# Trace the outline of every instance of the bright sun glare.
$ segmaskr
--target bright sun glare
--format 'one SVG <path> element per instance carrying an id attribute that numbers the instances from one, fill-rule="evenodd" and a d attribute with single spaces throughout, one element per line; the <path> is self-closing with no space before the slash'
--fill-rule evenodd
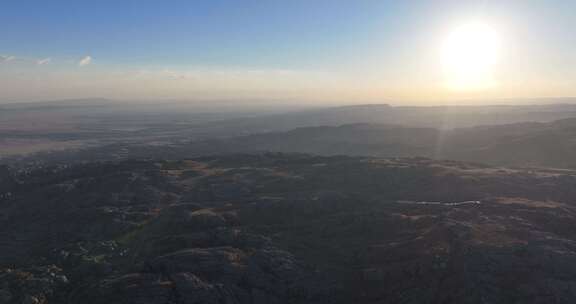
<path id="1" fill-rule="evenodd" d="M 471 23 L 453 29 L 446 38 L 442 46 L 442 59 L 447 80 L 447 84 L 450 89 L 459 90 L 481 90 L 490 88 L 495 86 L 496 82 L 494 78 L 494 69 L 499 59 L 500 47 L 500 37 L 497 31 L 489 25 L 481 23 Z"/>

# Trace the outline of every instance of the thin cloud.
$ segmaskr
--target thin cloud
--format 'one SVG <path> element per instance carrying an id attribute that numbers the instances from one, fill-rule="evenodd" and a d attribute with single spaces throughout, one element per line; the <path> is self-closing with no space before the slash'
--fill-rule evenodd
<path id="1" fill-rule="evenodd" d="M 37 61 L 37 64 L 40 65 L 46 65 L 52 62 L 50 61 L 53 59 L 49 58 L 43 58 L 45 59 L 41 59 Z"/>
<path id="2" fill-rule="evenodd" d="M 92 57 L 90 56 L 85 56 L 85 57 L 81 59 L 78 63 L 78 66 L 82 67 L 85 66 L 92 64 Z"/>
<path id="3" fill-rule="evenodd" d="M 0 55 L 0 62 L 8 62 L 12 61 L 17 58 L 14 56 L 4 55 Z"/>

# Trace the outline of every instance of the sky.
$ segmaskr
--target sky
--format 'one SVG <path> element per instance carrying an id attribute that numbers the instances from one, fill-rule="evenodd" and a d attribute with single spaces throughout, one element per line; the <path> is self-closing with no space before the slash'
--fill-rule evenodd
<path id="1" fill-rule="evenodd" d="M 151 0 L 102 0 L 96 1 L 74 0 L 0 0 L 0 102 L 95 97 L 122 99 L 240 100 L 303 101 L 314 103 L 341 101 L 353 103 L 392 100 L 409 103 L 482 100 L 493 98 L 576 97 L 576 1 L 550 0 L 449 1 L 445 0 L 416 1 L 356 0 L 184 0 L 159 1 Z"/>

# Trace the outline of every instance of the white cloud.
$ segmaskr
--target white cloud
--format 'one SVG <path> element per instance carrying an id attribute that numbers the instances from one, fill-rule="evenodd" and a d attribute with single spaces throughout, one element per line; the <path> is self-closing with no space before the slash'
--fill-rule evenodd
<path id="1" fill-rule="evenodd" d="M 80 67 L 90 65 L 92 62 L 92 57 L 90 56 L 85 56 L 85 57 L 81 59 L 78 63 L 78 67 L 79 65 Z"/>
<path id="2" fill-rule="evenodd" d="M 12 61 L 17 58 L 14 56 L 4 55 L 0 55 L 0 62 L 8 62 Z"/>
<path id="3" fill-rule="evenodd" d="M 53 59 L 49 58 L 45 58 L 43 59 L 37 60 L 37 64 L 40 65 L 45 65 L 51 63 L 51 60 Z"/>

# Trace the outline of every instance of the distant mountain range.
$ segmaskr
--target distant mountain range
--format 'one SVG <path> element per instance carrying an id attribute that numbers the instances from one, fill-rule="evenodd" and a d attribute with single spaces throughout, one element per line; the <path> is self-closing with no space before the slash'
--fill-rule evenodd
<path id="1" fill-rule="evenodd" d="M 208 124 L 211 128 L 245 133 L 285 131 L 300 127 L 323 126 L 334 126 L 359 123 L 392 124 L 407 126 L 428 127 L 443 129 L 470 127 L 484 125 L 495 125 L 525 122 L 549 122 L 562 119 L 576 117 L 576 104 L 567 103 L 563 104 L 521 105 L 454 106 L 431 106 L 427 107 L 405 106 L 394 106 L 382 104 L 357 105 L 307 110 L 255 117 L 228 120 Z M 576 99 L 562 99 L 558 101 L 569 101 L 576 102 Z"/>
<path id="2" fill-rule="evenodd" d="M 534 122 L 492 126 L 483 126 L 446 130 L 378 124 L 353 124 L 334 127 L 329 126 L 300 128 L 286 132 L 277 132 L 239 137 L 223 140 L 213 140 L 191 143 L 188 148 L 180 147 L 187 153 L 201 154 L 218 153 L 268 151 L 312 153 L 323 155 L 356 155 L 390 157 L 404 157 L 411 156 L 472 161 L 502 165 L 566 167 L 572 168 L 576 166 L 576 117 L 548 123 L 540 123 Z"/>
<path id="3" fill-rule="evenodd" d="M 175 111 L 173 115 L 163 114 L 147 115 L 125 105 L 122 111 L 114 109 L 114 105 L 109 106 L 109 110 L 97 115 L 81 108 L 68 116 L 70 122 L 65 134 L 66 138 L 94 139 L 99 136 L 101 142 L 92 141 L 89 146 L 79 152 L 73 151 L 58 152 L 42 156 L 44 160 L 63 162 L 74 160 L 99 160 L 141 158 L 163 158 L 178 159 L 206 154 L 249 153 L 266 151 L 310 153 L 324 155 L 349 155 L 391 157 L 421 157 L 481 162 L 496 165 L 533 166 L 567 168 L 576 168 L 576 104 L 562 104 L 507 106 L 398 107 L 382 104 L 337 107 L 291 112 L 281 114 L 239 115 L 212 115 L 200 112 Z M 32 130 L 22 136 L 47 138 L 43 124 L 40 130 Z M 65 138 L 59 128 L 49 135 L 56 139 Z M 87 102 L 88 105 L 103 104 L 107 101 Z M 47 128 L 54 118 L 45 118 Z M 87 130 L 93 131 L 87 135 L 78 132 Z M 94 119 L 86 123 L 86 114 Z M 5 113 L 4 118 L 15 116 Z"/>
<path id="4" fill-rule="evenodd" d="M 62 100 L 48 101 L 28 102 L 10 103 L 0 104 L 0 111 L 5 110 L 17 110 L 21 111 L 30 110 L 38 110 L 61 109 L 71 108 L 86 107 L 95 107 L 110 106 L 112 101 L 102 98 L 87 98 L 85 99 L 72 99 Z"/>

